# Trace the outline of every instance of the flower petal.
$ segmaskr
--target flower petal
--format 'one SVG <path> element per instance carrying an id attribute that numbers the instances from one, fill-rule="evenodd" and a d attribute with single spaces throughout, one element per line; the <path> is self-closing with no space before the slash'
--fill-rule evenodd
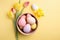
<path id="1" fill-rule="evenodd" d="M 11 8 L 11 10 L 13 13 L 14 15 L 16 12 L 17 11 L 13 8 Z"/>
<path id="2" fill-rule="evenodd" d="M 29 2 L 26 2 L 22 5 L 25 7 L 27 7 L 29 4 Z"/>
<path id="3" fill-rule="evenodd" d="M 13 5 L 13 9 L 14 8 L 19 11 L 21 7 L 22 6 L 18 3 L 16 3 Z"/>
<path id="4" fill-rule="evenodd" d="M 13 19 L 14 18 L 14 14 L 11 12 L 13 11 L 9 11 L 7 15 L 8 15 L 9 18 Z"/>

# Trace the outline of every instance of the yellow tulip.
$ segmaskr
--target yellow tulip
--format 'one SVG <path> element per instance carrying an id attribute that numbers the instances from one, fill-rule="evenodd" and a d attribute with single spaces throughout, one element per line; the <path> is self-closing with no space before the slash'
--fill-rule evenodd
<path id="1" fill-rule="evenodd" d="M 14 13 L 13 15 L 12 11 L 9 11 L 8 13 L 8 17 L 12 19 L 14 18 Z"/>
<path id="2" fill-rule="evenodd" d="M 21 4 L 20 3 L 16 3 L 13 5 L 13 9 L 14 8 L 19 11 L 21 7 Z"/>

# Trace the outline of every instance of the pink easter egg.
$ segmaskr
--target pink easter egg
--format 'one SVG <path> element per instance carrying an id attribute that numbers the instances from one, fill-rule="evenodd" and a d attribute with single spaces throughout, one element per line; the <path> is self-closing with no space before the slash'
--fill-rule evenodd
<path id="1" fill-rule="evenodd" d="M 23 15 L 19 20 L 18 23 L 21 28 L 23 28 L 26 24 L 26 22 L 25 17 L 27 16 Z"/>

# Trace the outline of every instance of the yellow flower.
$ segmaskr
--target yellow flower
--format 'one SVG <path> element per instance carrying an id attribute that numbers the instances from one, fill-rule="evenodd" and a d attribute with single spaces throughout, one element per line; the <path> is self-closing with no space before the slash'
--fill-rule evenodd
<path id="1" fill-rule="evenodd" d="M 42 10 L 40 9 L 37 10 L 36 11 L 35 9 L 34 14 L 38 20 L 41 16 L 44 16 L 44 14 Z"/>
<path id="2" fill-rule="evenodd" d="M 13 5 L 13 9 L 14 8 L 19 11 L 21 7 L 21 4 L 17 3 L 16 3 Z"/>
<path id="3" fill-rule="evenodd" d="M 37 5 L 33 4 L 32 6 L 31 4 L 31 8 L 33 12 L 33 13 L 36 17 L 38 19 L 42 16 L 44 15 L 43 12 Z"/>
<path id="4" fill-rule="evenodd" d="M 9 11 L 8 13 L 8 17 L 12 19 L 14 18 L 14 13 L 13 15 L 12 11 Z"/>

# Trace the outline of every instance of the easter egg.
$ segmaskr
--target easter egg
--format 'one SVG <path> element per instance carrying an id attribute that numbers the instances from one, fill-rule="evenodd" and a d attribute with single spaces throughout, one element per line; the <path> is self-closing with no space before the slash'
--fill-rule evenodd
<path id="1" fill-rule="evenodd" d="M 23 29 L 23 30 L 25 33 L 29 33 L 31 31 L 31 27 L 30 24 L 26 24 Z"/>
<path id="2" fill-rule="evenodd" d="M 36 27 L 36 24 L 34 24 L 30 27 L 33 29 L 37 28 Z"/>
<path id="3" fill-rule="evenodd" d="M 33 5 L 31 6 L 33 10 L 38 10 L 38 6 L 34 5 L 36 4 L 31 4 Z"/>
<path id="4" fill-rule="evenodd" d="M 29 14 L 27 14 L 27 22 L 30 24 L 34 24 L 36 21 L 34 17 L 33 17 Z"/>
<path id="5" fill-rule="evenodd" d="M 26 25 L 25 15 L 24 15 L 19 19 L 18 23 L 21 29 L 22 28 Z"/>

